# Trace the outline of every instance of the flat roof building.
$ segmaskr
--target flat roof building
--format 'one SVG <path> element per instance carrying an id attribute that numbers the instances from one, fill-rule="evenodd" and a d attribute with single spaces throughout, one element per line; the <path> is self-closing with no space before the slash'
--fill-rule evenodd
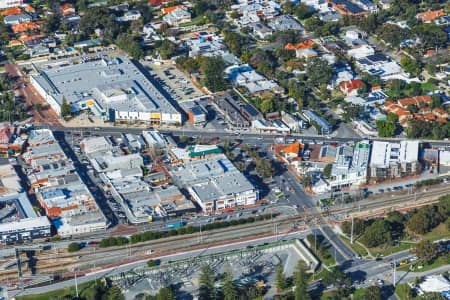
<path id="1" fill-rule="evenodd" d="M 109 56 L 105 56 L 98 60 L 92 60 L 72 65 L 46 70 L 40 70 L 38 74 L 31 76 L 31 83 L 55 111 L 59 115 L 61 115 L 61 107 L 64 97 L 71 106 L 72 111 L 78 111 L 90 108 L 93 112 L 104 120 L 135 120 L 146 121 L 157 124 L 163 123 L 168 124 L 182 124 L 182 116 L 177 110 L 140 71 L 127 57 L 118 58 Z"/>
<path id="2" fill-rule="evenodd" d="M 259 197 L 259 191 L 249 182 L 247 178 L 240 173 L 228 158 L 223 154 L 218 154 L 206 158 L 185 163 L 172 168 L 170 172 L 175 183 L 182 187 L 187 189 L 193 199 L 205 212 L 209 212 L 230 207 L 255 204 Z"/>
<path id="3" fill-rule="evenodd" d="M 356 184 L 362 184 L 366 183 L 368 165 L 369 163 L 370 150 L 371 146 L 367 141 L 363 141 L 356 144 L 354 148 L 346 146 L 341 146 L 337 148 L 336 159 L 332 166 L 330 178 L 330 184 L 332 188 L 337 188 L 349 186 Z"/>
<path id="4" fill-rule="evenodd" d="M 401 177 L 418 173 L 421 169 L 421 165 L 419 162 L 419 141 L 402 141 L 399 143 L 394 143 L 378 141 L 374 141 L 373 143 L 370 163 L 369 168 L 370 166 L 369 176 L 373 178 L 383 179 Z"/>

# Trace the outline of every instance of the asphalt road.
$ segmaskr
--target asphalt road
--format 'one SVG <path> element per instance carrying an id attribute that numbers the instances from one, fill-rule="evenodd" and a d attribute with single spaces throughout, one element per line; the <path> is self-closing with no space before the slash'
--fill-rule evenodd
<path id="1" fill-rule="evenodd" d="M 81 132 L 79 131 L 89 132 L 102 135 L 118 135 L 125 133 L 140 134 L 144 130 L 156 129 L 163 133 L 168 133 L 176 136 L 180 136 L 217 137 L 232 139 L 242 139 L 245 144 L 259 144 L 262 140 L 274 142 L 274 138 L 286 136 L 282 134 L 269 134 L 254 132 L 247 130 L 240 131 L 238 136 L 233 131 L 219 130 L 211 130 L 198 128 L 194 130 L 179 128 L 155 128 L 117 127 L 100 127 L 96 128 L 88 127 L 84 128 L 80 127 L 57 127 L 49 125 L 44 125 L 39 128 L 48 128 L 58 132 L 58 131 L 62 131 Z M 294 134 L 294 133 L 290 135 L 295 138 L 302 139 L 307 143 L 313 141 L 318 141 L 339 142 L 343 143 L 360 141 L 362 138 L 350 137 L 338 137 L 315 135 Z M 426 142 L 438 147 L 450 146 L 450 141 L 441 140 L 437 141 L 433 140 L 424 140 L 421 142 Z M 374 138 L 372 137 L 367 140 L 388 141 L 393 141 L 406 140 L 401 138 Z"/>

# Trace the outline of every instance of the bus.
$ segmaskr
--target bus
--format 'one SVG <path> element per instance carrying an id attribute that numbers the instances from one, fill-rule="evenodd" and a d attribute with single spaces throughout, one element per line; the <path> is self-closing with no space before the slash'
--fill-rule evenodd
<path id="1" fill-rule="evenodd" d="M 171 228 L 175 228 L 184 226 L 184 222 L 183 221 L 179 221 L 181 222 L 170 223 L 166 225 L 166 228 L 170 229 Z"/>

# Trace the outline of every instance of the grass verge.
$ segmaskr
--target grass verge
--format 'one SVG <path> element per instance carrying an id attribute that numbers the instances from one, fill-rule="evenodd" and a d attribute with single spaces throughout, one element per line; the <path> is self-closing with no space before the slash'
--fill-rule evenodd
<path id="1" fill-rule="evenodd" d="M 62 299 L 67 296 L 73 296 L 74 299 L 76 294 L 75 286 L 71 286 L 69 287 L 44 293 L 35 295 L 30 295 L 18 296 L 14 298 L 17 300 L 39 300 L 58 299 Z M 84 283 L 78 285 L 79 292 L 81 293 L 81 291 L 91 286 L 91 285 L 95 283 L 93 281 Z"/>
<path id="2" fill-rule="evenodd" d="M 344 243 L 348 246 L 356 253 L 362 257 L 369 255 L 365 248 L 358 244 L 354 242 L 352 245 L 349 239 L 347 237 L 340 235 L 339 236 Z"/>

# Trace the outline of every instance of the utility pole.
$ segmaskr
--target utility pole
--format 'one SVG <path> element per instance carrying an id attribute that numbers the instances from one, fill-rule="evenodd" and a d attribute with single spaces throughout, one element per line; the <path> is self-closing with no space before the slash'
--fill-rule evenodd
<path id="1" fill-rule="evenodd" d="M 393 279 L 393 283 L 395 289 L 396 286 L 396 262 L 394 257 L 394 264 Z"/>
<path id="2" fill-rule="evenodd" d="M 317 245 L 316 240 L 316 231 L 314 231 L 314 243 L 315 253 L 317 253 L 317 250 L 316 243 Z"/>
<path id="3" fill-rule="evenodd" d="M 353 240 L 354 224 L 354 218 L 352 215 L 351 222 L 351 244 L 353 244 Z"/>
<path id="4" fill-rule="evenodd" d="M 78 291 L 77 278 L 77 274 L 75 270 L 74 274 L 75 272 L 75 281 L 76 293 L 76 297 L 78 300 L 79 296 Z"/>

